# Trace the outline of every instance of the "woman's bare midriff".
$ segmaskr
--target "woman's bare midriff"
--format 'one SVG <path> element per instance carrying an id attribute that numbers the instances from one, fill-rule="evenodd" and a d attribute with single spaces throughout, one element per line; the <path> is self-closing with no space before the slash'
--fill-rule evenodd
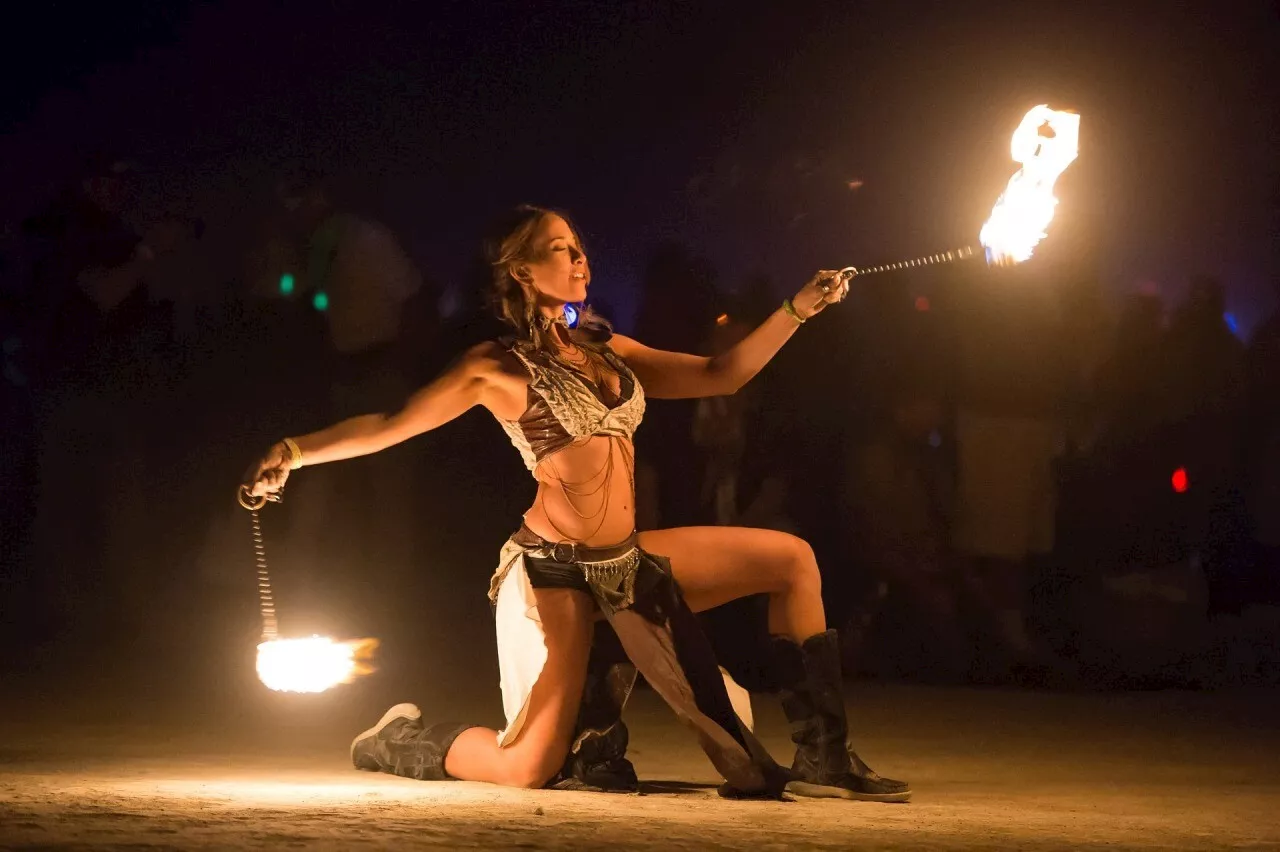
<path id="1" fill-rule="evenodd" d="M 569 446 L 543 459 L 534 473 L 539 484 L 537 497 L 523 518 L 529 529 L 548 541 L 571 541 L 593 546 L 607 546 L 623 541 L 635 531 L 633 448 L 628 438 L 597 435 L 579 444 Z M 604 481 L 610 458 L 614 467 L 606 489 Z M 588 493 L 565 494 L 561 483 L 570 484 L 573 491 Z"/>

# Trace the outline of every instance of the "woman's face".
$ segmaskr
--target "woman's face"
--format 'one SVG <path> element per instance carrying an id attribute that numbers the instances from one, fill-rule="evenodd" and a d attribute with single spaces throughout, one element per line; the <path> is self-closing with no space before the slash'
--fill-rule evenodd
<path id="1" fill-rule="evenodd" d="M 543 307 L 557 308 L 566 303 L 577 303 L 585 300 L 590 279 L 589 264 L 576 235 L 566 221 L 558 215 L 550 214 L 543 218 L 531 240 L 531 257 L 521 265 L 526 271 Z"/>

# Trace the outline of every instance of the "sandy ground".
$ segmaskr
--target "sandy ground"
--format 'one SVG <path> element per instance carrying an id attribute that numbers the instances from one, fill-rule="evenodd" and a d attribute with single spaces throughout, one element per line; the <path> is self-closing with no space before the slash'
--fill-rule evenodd
<path id="1" fill-rule="evenodd" d="M 509 790 L 470 782 L 424 783 L 350 770 L 346 750 L 351 735 L 377 716 L 367 700 L 348 697 L 262 699 L 250 709 L 183 720 L 112 722 L 107 714 L 79 714 L 65 705 L 46 713 L 7 713 L 0 725 L 0 849 L 310 848 L 659 849 L 1083 849 L 1280 849 L 1280 697 L 1270 693 L 1081 695 L 866 685 L 851 693 L 863 756 L 883 773 L 911 780 L 917 796 L 908 806 L 818 801 L 732 802 L 715 797 L 715 773 L 654 695 L 642 692 L 629 710 L 635 763 L 645 784 L 640 796 Z M 784 723 L 772 698 L 757 698 L 758 728 L 775 755 L 789 757 Z"/>

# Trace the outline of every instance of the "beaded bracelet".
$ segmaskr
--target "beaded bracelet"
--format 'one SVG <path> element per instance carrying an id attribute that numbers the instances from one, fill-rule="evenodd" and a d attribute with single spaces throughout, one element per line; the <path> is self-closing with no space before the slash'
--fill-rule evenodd
<path id="1" fill-rule="evenodd" d="M 290 455 L 290 470 L 301 468 L 303 454 L 297 443 L 291 438 L 286 437 L 281 440 L 288 450 Z"/>
<path id="2" fill-rule="evenodd" d="M 783 310 L 790 316 L 799 323 L 802 324 L 806 322 L 807 318 L 800 316 L 789 297 L 783 301 L 782 306 Z"/>

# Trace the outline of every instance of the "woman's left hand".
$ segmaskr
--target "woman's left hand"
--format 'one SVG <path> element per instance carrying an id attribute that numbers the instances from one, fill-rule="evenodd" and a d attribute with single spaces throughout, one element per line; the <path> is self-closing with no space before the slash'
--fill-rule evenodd
<path id="1" fill-rule="evenodd" d="M 795 309 L 803 319 L 807 319 L 819 313 L 829 305 L 842 301 L 849 293 L 849 277 L 836 270 L 821 270 L 793 297 L 792 302 Z"/>

